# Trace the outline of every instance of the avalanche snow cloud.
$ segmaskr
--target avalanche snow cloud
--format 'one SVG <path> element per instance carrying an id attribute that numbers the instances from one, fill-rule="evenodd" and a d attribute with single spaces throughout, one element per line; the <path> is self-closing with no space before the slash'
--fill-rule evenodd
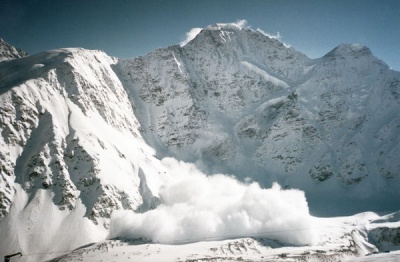
<path id="1" fill-rule="evenodd" d="M 308 205 L 303 191 L 293 189 L 284 191 L 277 183 L 270 189 L 263 189 L 256 183 L 245 184 L 227 175 L 219 174 L 208 176 L 202 173 L 193 165 L 170 158 L 165 158 L 161 161 L 169 170 L 170 176 L 160 188 L 159 193 L 161 204 L 156 208 L 143 213 L 136 213 L 132 211 L 118 211 L 114 212 L 111 219 L 110 238 L 118 237 L 131 239 L 142 238 L 163 243 L 181 243 L 249 236 L 264 237 L 278 240 L 285 243 L 299 245 L 311 245 L 317 240 L 312 225 L 312 218 L 309 214 Z"/>
<path id="2" fill-rule="evenodd" d="M 185 39 L 181 42 L 180 41 L 180 46 L 184 46 L 189 42 L 195 38 L 200 32 L 203 29 L 201 28 L 193 28 L 188 32 L 187 31 L 186 35 Z"/>

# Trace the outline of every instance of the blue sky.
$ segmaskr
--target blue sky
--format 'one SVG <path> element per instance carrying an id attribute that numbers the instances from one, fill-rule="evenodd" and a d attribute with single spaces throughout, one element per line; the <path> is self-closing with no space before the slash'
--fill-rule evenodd
<path id="1" fill-rule="evenodd" d="M 0 0 L 0 37 L 10 43 L 27 51 L 31 54 L 46 50 L 63 47 L 80 47 L 104 50 L 110 55 L 122 58 L 130 58 L 145 54 L 157 48 L 177 44 L 185 38 L 185 33 L 195 27 L 202 27 L 219 22 L 234 22 L 240 19 L 246 19 L 253 30 L 259 28 L 271 34 L 280 33 L 282 41 L 312 58 L 319 58 L 341 43 L 357 43 L 367 45 L 376 56 L 383 60 L 392 68 L 400 71 L 400 0 L 250 0 L 246 1 L 228 0 L 156 0 L 4 0 Z"/>

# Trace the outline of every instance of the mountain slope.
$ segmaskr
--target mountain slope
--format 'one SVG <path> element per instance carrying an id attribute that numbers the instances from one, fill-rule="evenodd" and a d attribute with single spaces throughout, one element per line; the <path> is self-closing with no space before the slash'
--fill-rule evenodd
<path id="1" fill-rule="evenodd" d="M 275 180 L 288 187 L 295 187 L 306 191 L 314 211 L 328 214 L 333 209 L 348 213 L 364 210 L 368 206 L 374 209 L 385 210 L 396 209 L 400 196 L 398 192 L 400 167 L 395 159 L 400 150 L 399 131 L 399 103 L 400 73 L 391 70 L 365 47 L 360 45 L 340 45 L 322 58 L 313 60 L 278 41 L 259 32 L 229 24 L 217 24 L 203 29 L 193 40 L 183 47 L 175 46 L 156 50 L 148 55 L 131 60 L 119 60 L 117 71 L 131 95 L 137 117 L 142 124 L 143 136 L 148 143 L 155 148 L 160 156 L 170 155 L 196 164 L 208 173 L 220 172 L 233 174 L 243 179 L 247 177 L 268 186 Z M 324 201 L 329 201 L 334 205 L 328 209 Z M 351 205 L 342 204 L 349 200 L 353 201 Z"/>
<path id="2" fill-rule="evenodd" d="M 154 151 L 145 144 L 138 131 L 139 125 L 135 117 L 126 93 L 111 67 L 117 61 L 102 52 L 79 49 L 59 49 L 24 58 L 0 62 L 1 95 L 0 126 L 2 135 L 0 139 L 0 229 L 2 237 L 0 241 L 0 254 L 8 254 L 17 248 L 25 253 L 44 253 L 35 260 L 42 260 L 46 252 L 55 252 L 69 249 L 106 238 L 111 212 L 118 209 L 145 210 L 153 203 L 149 198 L 145 204 L 141 194 L 146 191 L 146 198 L 151 196 L 151 173 L 155 176 L 163 168 L 153 156 Z M 60 239 L 59 230 L 64 233 Z"/>

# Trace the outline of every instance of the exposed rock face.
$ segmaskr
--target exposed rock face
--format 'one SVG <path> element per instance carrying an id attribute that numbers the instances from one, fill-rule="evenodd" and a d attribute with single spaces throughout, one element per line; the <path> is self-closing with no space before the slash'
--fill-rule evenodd
<path id="1" fill-rule="evenodd" d="M 153 158 L 154 150 L 146 145 L 139 132 L 139 125 L 126 92 L 112 68 L 118 60 L 100 51 L 91 51 L 80 49 L 58 49 L 27 57 L 0 62 L 0 230 L 2 237 L 0 245 L 0 254 L 5 254 L 18 246 L 27 251 L 43 252 L 49 248 L 53 251 L 64 245 L 75 247 L 106 238 L 110 215 L 114 210 L 121 209 L 144 211 L 157 205 L 157 192 L 153 192 L 152 179 L 147 177 L 150 172 L 154 178 L 163 168 L 158 159 Z M 66 233 L 80 231 L 79 235 Z M 59 239 L 59 231 L 63 233 L 63 238 Z M 35 246 L 28 243 L 33 242 L 41 243 Z M 141 188 L 146 188 L 145 194 Z M 150 202 L 152 206 L 144 205 Z M 148 201 L 147 196 L 153 197 Z M 54 243 L 51 239 L 58 239 Z"/>
<path id="2" fill-rule="evenodd" d="M 267 185 L 274 179 L 289 187 L 299 187 L 316 198 L 336 198 L 338 193 L 345 198 L 360 199 L 382 197 L 389 201 L 384 195 L 388 194 L 400 200 L 395 188 L 399 185 L 400 164 L 394 158 L 400 153 L 399 132 L 399 111 L 400 73 L 391 70 L 381 61 L 372 55 L 367 46 L 344 44 L 339 46 L 320 59 L 311 60 L 304 55 L 259 32 L 228 25 L 217 24 L 202 30 L 193 40 L 183 47 L 175 46 L 156 50 L 148 55 L 131 60 L 118 61 L 118 71 L 131 96 L 146 141 L 155 148 L 160 156 L 169 155 L 188 161 L 195 162 L 206 171 L 232 173 L 239 177 L 249 177 Z"/>
<path id="3" fill-rule="evenodd" d="M 28 56 L 28 53 L 18 48 L 16 48 L 6 42 L 2 39 L 0 37 L 0 61 L 2 61 L 12 59 L 19 58 L 23 57 Z"/>
<path id="4" fill-rule="evenodd" d="M 113 210 L 120 209 L 136 210 L 143 202 L 139 189 L 139 185 L 147 186 L 138 175 L 139 167 L 142 171 L 142 177 L 157 164 L 151 164 L 153 151 L 145 145 L 138 131 L 139 125 L 125 91 L 111 67 L 117 60 L 99 51 L 89 51 L 81 49 L 61 49 L 47 52 L 25 58 L 11 60 L 0 64 L 1 93 L 0 100 L 0 126 L 1 132 L 0 145 L 0 220 L 7 216 L 17 194 L 26 194 L 33 198 L 43 190 L 51 192 L 52 202 L 62 210 L 73 211 L 79 201 L 85 208 L 85 217 L 107 228 L 109 218 Z M 143 166 L 144 159 L 148 159 L 149 166 Z M 27 205 L 35 205 L 34 201 L 28 201 Z M 21 185 L 21 191 L 16 185 Z"/>

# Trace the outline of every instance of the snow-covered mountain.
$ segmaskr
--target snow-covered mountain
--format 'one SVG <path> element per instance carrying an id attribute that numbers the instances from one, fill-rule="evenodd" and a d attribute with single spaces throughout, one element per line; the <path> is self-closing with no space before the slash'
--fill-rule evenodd
<path id="1" fill-rule="evenodd" d="M 3 40 L 3 39 L 0 38 L 0 61 L 18 58 L 24 57 L 28 55 L 26 52 L 18 48 L 16 48 Z"/>
<path id="2" fill-rule="evenodd" d="M 235 237 L 248 235 L 251 229 L 266 232 L 272 228 L 289 231 L 303 225 L 307 230 L 289 243 L 300 244 L 309 243 L 313 237 L 307 201 L 313 214 L 339 214 L 366 210 L 379 211 L 400 209 L 400 165 L 398 159 L 400 151 L 400 73 L 390 69 L 362 45 L 342 44 L 320 59 L 312 59 L 262 32 L 244 28 L 234 24 L 216 24 L 203 29 L 194 39 L 183 46 L 173 46 L 156 50 L 145 56 L 127 60 L 111 57 L 101 51 L 78 49 L 58 49 L 26 57 L 11 50 L 0 65 L 0 256 L 23 250 L 25 254 L 36 254 L 24 259 L 40 261 L 89 243 L 101 241 L 118 231 L 111 217 L 116 210 L 134 212 L 130 217 L 140 218 L 143 223 L 154 220 L 154 226 L 130 230 L 135 237 L 154 237 L 154 230 L 167 230 L 154 219 L 154 214 L 160 214 L 171 225 L 177 221 L 174 216 L 186 210 L 194 222 L 189 219 L 178 233 L 187 236 L 198 221 L 207 221 L 212 233 L 228 232 L 233 224 L 239 224 Z M 213 214 L 207 213 L 210 203 L 204 204 L 204 191 L 219 197 L 218 190 L 222 190 L 224 200 Z M 181 176 L 201 173 L 197 168 L 209 175 L 216 173 L 232 174 L 243 183 L 216 176 L 206 177 L 193 175 L 193 182 L 187 181 Z M 191 167 L 175 160 L 159 160 L 165 156 L 195 164 Z M 286 189 L 275 186 L 269 191 L 262 188 L 270 188 L 275 181 Z M 127 229 L 134 227 L 125 221 L 121 227 Z M 1 46 L 16 51 L 2 41 Z M 230 185 L 229 190 L 223 191 L 223 184 Z"/>
<path id="3" fill-rule="evenodd" d="M 146 145 L 138 131 L 139 126 L 126 92 L 111 67 L 118 61 L 99 51 L 91 51 L 80 49 L 59 49 L 23 58 L 0 62 L 0 126 L 1 130 L 0 145 L 0 230 L 2 237 L 0 244 L 0 254 L 11 254 L 16 247 L 27 253 L 36 253 L 55 252 L 76 247 L 105 238 L 109 224 L 109 217 L 114 209 L 146 210 L 152 205 L 151 180 L 146 174 L 161 172 L 162 167 L 154 156 L 154 150 Z M 143 202 L 142 194 L 147 196 Z M 61 229 L 62 236 L 58 233 Z"/>
<path id="4" fill-rule="evenodd" d="M 342 44 L 321 58 L 313 60 L 261 32 L 239 27 L 234 24 L 217 24 L 203 29 L 193 40 L 183 47 L 173 46 L 157 50 L 143 57 L 118 62 L 118 71 L 131 96 L 146 141 L 162 156 L 171 155 L 196 164 L 208 173 L 218 172 L 231 173 L 243 179 L 248 177 L 268 187 L 274 180 L 289 188 L 293 187 L 305 190 L 312 208 L 328 214 L 330 209 L 341 209 L 347 212 L 361 211 L 370 208 L 384 210 L 399 207 L 400 165 L 398 159 L 400 152 L 400 73 L 390 70 L 387 65 L 375 57 L 367 47 L 353 44 Z M 326 201 L 332 204 L 328 208 Z"/>

